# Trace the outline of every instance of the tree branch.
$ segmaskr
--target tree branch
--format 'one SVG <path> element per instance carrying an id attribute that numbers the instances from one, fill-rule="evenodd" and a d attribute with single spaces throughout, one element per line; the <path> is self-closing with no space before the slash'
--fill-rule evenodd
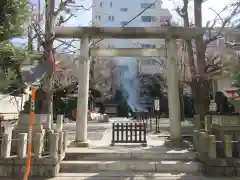
<path id="1" fill-rule="evenodd" d="M 220 29 L 216 35 L 212 37 L 209 37 L 209 39 L 206 39 L 204 43 L 205 44 L 207 45 L 208 44 L 222 37 L 222 32 L 225 27 L 230 23 L 234 16 L 236 16 L 239 12 L 240 4 L 237 4 L 233 11 L 230 14 L 230 15 L 223 20 L 222 24 Z M 229 5 L 225 7 L 224 7 L 222 11 L 221 12 L 224 10 L 226 10 L 229 6 Z M 217 16 L 220 16 L 220 14 L 217 14 Z M 212 29 L 208 30 L 211 31 L 211 30 Z M 221 19 L 223 19 L 222 17 Z M 215 21 L 216 23 L 216 20 Z"/>
<path id="2" fill-rule="evenodd" d="M 68 2 L 67 0 L 63 1 L 61 0 L 60 5 L 59 3 L 59 7 L 53 14 L 53 16 L 57 17 L 60 13 L 62 11 L 63 11 L 66 6 Z"/>

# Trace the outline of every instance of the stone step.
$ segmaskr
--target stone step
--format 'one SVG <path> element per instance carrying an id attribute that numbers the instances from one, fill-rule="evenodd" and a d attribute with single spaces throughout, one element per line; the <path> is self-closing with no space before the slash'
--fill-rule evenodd
<path id="1" fill-rule="evenodd" d="M 171 173 L 155 173 L 143 172 L 139 173 L 129 172 L 102 172 L 98 173 L 59 173 L 56 178 L 47 179 L 50 180 L 147 180 L 151 179 L 160 180 L 214 180 L 229 180 L 229 177 L 222 177 L 216 178 L 206 177 L 200 174 L 198 175 L 193 175 L 184 173 L 176 174 L 178 173 L 173 174 Z M 237 177 L 231 177 L 231 180 L 239 180 L 239 178 Z M 36 180 L 41 180 L 39 179 L 33 179 Z M 8 179 L 3 179 L 6 180 Z"/>
<path id="2" fill-rule="evenodd" d="M 185 162 L 181 161 L 141 161 L 134 160 L 136 161 L 125 160 L 122 160 L 118 161 L 63 161 L 60 166 L 60 172 L 68 173 L 87 172 L 99 172 L 103 171 L 107 172 L 112 171 L 117 171 L 138 172 L 154 172 L 175 173 L 197 173 L 201 172 L 201 164 L 197 162 L 193 161 L 189 161 Z"/>
<path id="3" fill-rule="evenodd" d="M 56 177 L 52 178 L 48 178 L 48 179 L 44 178 L 44 180 L 150 180 L 148 179 L 153 180 L 151 179 L 158 180 L 229 180 L 230 178 L 228 177 L 213 177 L 215 178 L 210 177 L 206 177 L 200 174 L 198 175 L 194 175 L 183 173 L 179 174 L 165 173 L 155 173 L 143 172 L 139 173 L 129 172 L 101 172 L 99 173 L 59 173 Z M 7 178 L 5 177 L 1 178 L 0 176 L 0 180 L 19 180 L 19 178 Z M 31 178 L 30 176 L 29 180 L 43 180 L 43 178 L 42 177 L 36 178 L 37 177 Z M 239 180 L 239 177 L 232 177 L 231 176 L 231 180 Z"/>
<path id="4" fill-rule="evenodd" d="M 95 149 L 73 148 L 68 148 L 66 153 L 65 158 L 66 161 L 91 160 L 104 160 L 108 161 L 123 160 L 152 160 L 159 161 L 164 160 L 187 161 L 196 160 L 197 158 L 196 153 L 191 151 L 185 150 L 159 150 L 154 151 L 146 150 L 138 150 L 134 151 L 134 150 L 125 151 L 115 150 L 117 151 L 105 149 L 101 150 L 102 149 L 93 150 Z"/>
<path id="5" fill-rule="evenodd" d="M 161 173 L 151 173 L 143 172 L 139 173 L 119 172 L 102 172 L 98 173 L 59 173 L 57 177 L 49 179 L 47 180 L 147 180 L 151 179 L 160 180 L 209 180 L 212 178 L 205 177 L 201 175 L 196 176 L 183 173 L 179 174 Z M 229 178 L 214 178 L 214 180 L 229 180 Z M 236 180 L 235 178 L 231 178 L 232 180 Z M 36 180 L 41 180 L 39 179 L 33 179 Z"/>

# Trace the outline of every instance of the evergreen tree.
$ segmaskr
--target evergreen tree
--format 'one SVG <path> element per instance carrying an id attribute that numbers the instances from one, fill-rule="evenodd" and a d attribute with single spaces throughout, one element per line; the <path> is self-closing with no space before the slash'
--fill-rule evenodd
<path id="1" fill-rule="evenodd" d="M 24 26 L 27 21 L 28 15 L 28 0 L 1 0 L 0 7 L 0 92 L 7 93 L 12 91 L 22 86 L 20 67 L 21 63 L 25 60 L 26 57 L 25 50 L 14 47 L 14 46 L 11 42 L 12 38 L 20 37 L 24 35 Z"/>

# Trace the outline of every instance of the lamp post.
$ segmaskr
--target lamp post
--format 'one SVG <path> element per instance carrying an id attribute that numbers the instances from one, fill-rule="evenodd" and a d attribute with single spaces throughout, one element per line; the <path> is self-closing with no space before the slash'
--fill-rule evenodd
<path id="1" fill-rule="evenodd" d="M 160 133 L 159 120 L 160 117 L 158 117 L 160 109 L 160 100 L 157 96 L 154 101 L 154 106 L 156 121 L 156 130 L 155 128 L 156 133 Z"/>

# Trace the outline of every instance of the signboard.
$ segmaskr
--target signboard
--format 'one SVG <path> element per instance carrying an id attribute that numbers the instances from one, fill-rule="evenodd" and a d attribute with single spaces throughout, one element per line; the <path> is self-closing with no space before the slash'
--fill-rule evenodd
<path id="1" fill-rule="evenodd" d="M 209 111 L 212 112 L 216 112 L 217 110 L 217 106 L 215 102 L 216 101 L 211 101 L 209 107 Z"/>
<path id="2" fill-rule="evenodd" d="M 158 98 L 154 100 L 154 109 L 155 111 L 159 111 L 160 109 L 160 100 Z"/>

